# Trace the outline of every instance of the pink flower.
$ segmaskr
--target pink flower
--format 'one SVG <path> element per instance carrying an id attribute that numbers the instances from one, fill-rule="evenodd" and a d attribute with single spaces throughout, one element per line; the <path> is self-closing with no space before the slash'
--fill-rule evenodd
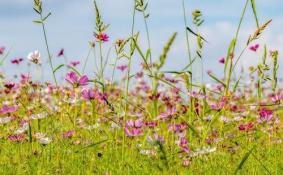
<path id="1" fill-rule="evenodd" d="M 257 44 L 252 46 L 251 46 L 248 48 L 252 51 L 256 52 L 259 47 L 259 44 Z"/>
<path id="2" fill-rule="evenodd" d="M 98 41 L 105 42 L 109 41 L 109 36 L 107 34 L 103 33 L 99 33 L 95 35 L 95 36 Z"/>
<path id="3" fill-rule="evenodd" d="M 219 63 L 224 64 L 225 62 L 225 58 L 223 57 L 219 59 Z"/>
<path id="4" fill-rule="evenodd" d="M 138 78 L 142 78 L 144 74 L 143 72 L 137 72 L 135 77 Z"/>
<path id="5" fill-rule="evenodd" d="M 140 119 L 133 121 L 134 120 L 130 120 L 126 122 L 126 126 L 129 127 L 141 128 L 143 125 L 143 120 L 141 119 Z"/>
<path id="6" fill-rule="evenodd" d="M 183 165 L 184 167 L 188 167 L 191 163 L 191 161 L 187 159 L 183 160 Z"/>
<path id="7" fill-rule="evenodd" d="M 21 74 L 21 83 L 24 84 L 29 82 L 31 77 L 30 77 L 29 73 L 27 74 Z"/>
<path id="8" fill-rule="evenodd" d="M 179 144 L 178 144 L 182 150 L 184 152 L 189 153 L 190 151 L 189 147 L 188 146 L 188 142 L 186 138 L 185 137 L 181 137 L 179 141 Z"/>
<path id="9" fill-rule="evenodd" d="M 64 49 L 63 48 L 58 52 L 57 57 L 65 56 L 64 55 Z"/>
<path id="10" fill-rule="evenodd" d="M 0 47 L 0 55 L 4 54 L 5 48 L 6 47 Z"/>
<path id="11" fill-rule="evenodd" d="M 169 118 L 173 117 L 174 113 L 175 115 L 177 111 L 176 108 L 169 108 L 166 112 L 160 113 L 160 115 L 156 118 L 159 119 L 164 119 L 162 120 L 171 119 Z"/>
<path id="12" fill-rule="evenodd" d="M 10 135 L 8 138 L 8 140 L 12 141 L 17 142 L 25 140 L 25 138 L 26 138 L 24 134 L 17 134 L 13 135 Z"/>
<path id="13" fill-rule="evenodd" d="M 13 64 L 19 65 L 23 60 L 23 58 L 14 58 L 16 59 L 12 59 L 11 62 Z"/>
<path id="14" fill-rule="evenodd" d="M 180 124 L 173 124 L 169 125 L 168 129 L 170 130 L 168 131 L 174 131 L 176 133 L 180 133 L 186 130 L 187 128 L 187 124 L 186 123 L 182 123 Z"/>
<path id="15" fill-rule="evenodd" d="M 93 99 L 97 98 L 98 95 L 96 93 L 93 89 L 85 89 L 81 92 L 81 96 L 82 94 L 83 99 L 88 100 L 95 100 Z"/>
<path id="16" fill-rule="evenodd" d="M 68 72 L 65 78 L 66 82 L 67 81 L 75 87 L 83 86 L 87 85 L 89 80 L 87 76 L 85 75 L 84 75 L 80 77 L 78 77 L 78 75 L 74 72 L 70 72 L 69 74 Z"/>
<path id="17" fill-rule="evenodd" d="M 117 66 L 117 69 L 123 72 L 123 71 L 127 69 L 129 67 L 126 65 L 121 65 Z"/>
<path id="18" fill-rule="evenodd" d="M 145 122 L 145 126 L 149 127 L 150 128 L 155 128 L 157 126 L 157 122 L 155 121 L 147 121 L 149 122 Z"/>
<path id="19" fill-rule="evenodd" d="M 238 128 L 239 128 L 240 131 L 244 131 L 251 130 L 253 128 L 254 124 L 251 122 L 250 122 L 246 124 L 240 124 Z"/>
<path id="20" fill-rule="evenodd" d="M 71 66 L 75 67 L 80 64 L 80 61 L 71 61 L 70 64 Z"/>
<path id="21" fill-rule="evenodd" d="M 0 114 L 3 114 L 12 113 L 18 110 L 18 106 L 11 106 L 3 105 L 1 109 L 0 110 Z"/>
<path id="22" fill-rule="evenodd" d="M 272 95 L 271 96 L 271 101 L 275 103 L 280 102 L 283 98 L 283 94 L 274 94 Z"/>
<path id="23" fill-rule="evenodd" d="M 128 127 L 125 127 L 124 131 L 127 137 L 128 136 L 137 136 L 142 134 L 143 132 L 144 131 L 140 128 L 135 128 L 130 130 Z"/>
<path id="24" fill-rule="evenodd" d="M 9 82 L 7 82 L 4 84 L 5 88 L 6 88 L 10 90 L 15 86 L 15 83 Z"/>
<path id="25" fill-rule="evenodd" d="M 67 138 L 73 136 L 75 134 L 75 130 L 70 130 L 63 133 L 63 138 Z"/>
<path id="26" fill-rule="evenodd" d="M 268 121 L 267 122 L 271 120 L 273 117 L 273 111 L 268 109 L 262 108 L 264 109 L 261 109 L 257 112 L 259 112 L 259 117 L 258 121 L 259 123 L 263 123 L 264 121 Z"/>

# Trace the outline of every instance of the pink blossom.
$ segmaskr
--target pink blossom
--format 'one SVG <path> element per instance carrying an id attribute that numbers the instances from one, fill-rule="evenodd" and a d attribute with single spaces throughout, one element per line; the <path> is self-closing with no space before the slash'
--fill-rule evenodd
<path id="1" fill-rule="evenodd" d="M 166 112 L 160 113 L 160 115 L 156 118 L 159 119 L 165 119 L 163 120 L 169 119 L 177 112 L 176 108 L 169 108 Z"/>
<path id="2" fill-rule="evenodd" d="M 273 94 L 271 97 L 271 101 L 275 103 L 280 102 L 283 98 L 283 94 Z"/>
<path id="3" fill-rule="evenodd" d="M 70 64 L 71 66 L 75 67 L 80 64 L 80 61 L 71 61 Z"/>
<path id="4" fill-rule="evenodd" d="M 246 131 L 252 129 L 254 125 L 252 122 L 250 122 L 246 124 L 240 124 L 238 128 L 239 128 L 240 131 Z"/>
<path id="5" fill-rule="evenodd" d="M 6 88 L 10 90 L 15 86 L 15 83 L 11 82 L 7 82 L 4 84 L 5 88 Z"/>
<path id="6" fill-rule="evenodd" d="M 63 48 L 58 52 L 57 57 L 65 56 L 64 55 L 64 49 Z"/>
<path id="7" fill-rule="evenodd" d="M 3 114 L 12 113 L 18 110 L 18 106 L 11 106 L 3 105 L 1 109 L 0 110 L 0 114 Z"/>
<path id="8" fill-rule="evenodd" d="M 12 59 L 11 62 L 13 64 L 19 65 L 23 60 L 23 58 L 14 58 L 16 59 Z"/>
<path id="9" fill-rule="evenodd" d="M 80 77 L 78 77 L 78 75 L 74 72 L 70 72 L 69 74 L 68 72 L 65 78 L 66 82 L 67 81 L 75 87 L 82 86 L 83 86 L 87 85 L 89 80 L 87 76 L 85 75 L 84 75 Z"/>
<path id="10" fill-rule="evenodd" d="M 265 121 L 267 121 L 267 122 L 271 120 L 273 117 L 273 111 L 268 109 L 262 108 L 264 109 L 260 109 L 259 112 L 258 110 L 259 116 L 258 122 L 261 123 Z"/>
<path id="11" fill-rule="evenodd" d="M 125 127 L 124 131 L 127 137 L 128 136 L 137 136 L 142 134 L 143 132 L 144 131 L 140 128 L 135 128 L 130 130 L 128 127 Z"/>
<path id="12" fill-rule="evenodd" d="M 63 133 L 63 138 L 67 138 L 73 136 L 75 134 L 75 130 L 70 130 Z"/>
<path id="13" fill-rule="evenodd" d="M 95 36 L 98 41 L 105 42 L 109 41 L 109 36 L 107 34 L 103 33 L 99 33 L 95 35 Z"/>
<path id="14" fill-rule="evenodd" d="M 257 44 L 252 46 L 251 46 L 248 48 L 252 51 L 256 52 L 259 47 L 259 44 Z"/>
<path id="15" fill-rule="evenodd" d="M 123 72 L 123 71 L 127 69 L 129 67 L 126 65 L 121 65 L 117 66 L 117 69 Z"/>
<path id="16" fill-rule="evenodd" d="M 8 140 L 12 141 L 17 142 L 25 140 L 25 138 L 26 138 L 24 134 L 17 134 L 13 135 L 10 135 L 8 138 Z"/>
<path id="17" fill-rule="evenodd" d="M 128 127 L 132 127 L 139 128 L 143 126 L 143 120 L 141 119 L 140 119 L 133 121 L 134 120 L 130 120 L 126 122 L 126 126 Z"/>
<path id="18" fill-rule="evenodd" d="M 98 94 L 92 89 L 84 89 L 81 93 L 81 94 L 83 98 L 83 99 L 88 100 L 95 100 L 93 99 L 98 98 Z"/>
<path id="19" fill-rule="evenodd" d="M 21 74 L 21 83 L 24 84 L 29 82 L 31 77 L 29 74 L 30 73 L 26 74 Z"/>
<path id="20" fill-rule="evenodd" d="M 224 64 L 225 62 L 225 58 L 223 57 L 219 59 L 219 63 Z"/>
<path id="21" fill-rule="evenodd" d="M 0 55 L 4 54 L 5 48 L 6 47 L 0 47 Z"/>

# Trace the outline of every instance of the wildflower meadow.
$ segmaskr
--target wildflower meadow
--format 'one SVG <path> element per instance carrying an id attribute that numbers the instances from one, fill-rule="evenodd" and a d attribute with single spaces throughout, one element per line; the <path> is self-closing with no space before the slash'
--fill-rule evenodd
<path id="1" fill-rule="evenodd" d="M 206 59 L 212 59 L 202 53 L 214 43 L 201 29 L 208 23 L 205 17 L 206 9 L 189 10 L 190 0 L 175 0 L 183 19 L 181 39 L 180 32 L 172 31 L 165 43 L 158 43 L 164 48 L 160 51 L 154 49 L 150 23 L 151 17 L 150 0 L 131 0 L 132 8 L 127 11 L 130 23 L 128 35 L 113 39 L 109 30 L 113 21 L 105 21 L 104 12 L 100 7 L 106 2 L 102 0 L 91 0 L 87 2 L 93 11 L 93 26 L 91 36 L 86 42 L 88 53 L 85 58 L 72 59 L 64 47 L 53 50 L 50 29 L 48 23 L 53 17 L 52 9 L 46 8 L 44 0 L 32 0 L 29 9 L 35 17 L 30 19 L 30 25 L 36 26 L 37 31 L 28 32 L 41 32 L 41 39 L 38 45 L 42 45 L 44 49 L 25 50 L 27 54 L 16 57 L 11 56 L 14 50 L 11 46 L 2 43 L 1 38 L 6 33 L 0 33 L 0 64 L 2 72 L 0 78 L 0 174 L 6 175 L 28 174 L 51 175 L 55 174 L 78 175 L 98 174 L 105 175 L 128 174 L 132 175 L 155 174 L 181 175 L 192 174 L 215 175 L 283 175 L 283 124 L 283 90 L 280 72 L 280 51 L 264 43 L 259 41 L 274 22 L 272 19 L 261 19 L 256 6 L 263 1 L 249 0 L 236 1 L 241 7 L 234 22 L 236 26 L 232 38 L 225 39 L 230 44 L 221 46 L 225 49 L 219 58 L 214 58 L 219 73 L 204 68 Z M 182 58 L 186 64 L 174 69 L 167 69 L 166 62 L 176 59 L 171 53 L 178 37 L 186 47 L 180 47 L 185 53 Z M 240 63 L 246 53 L 253 55 L 257 61 L 255 65 L 244 68 Z M 249 30 L 243 30 L 243 20 L 250 18 Z M 28 70 L 9 76 L 22 67 L 28 67 Z M 239 39 L 243 33 L 249 33 L 244 42 Z M 168 20 L 167 25 L 175 22 Z M 77 41 L 70 41 L 75 46 Z M 0 27 L 4 25 L 0 19 Z M 62 60 L 59 65 L 57 59 Z"/>

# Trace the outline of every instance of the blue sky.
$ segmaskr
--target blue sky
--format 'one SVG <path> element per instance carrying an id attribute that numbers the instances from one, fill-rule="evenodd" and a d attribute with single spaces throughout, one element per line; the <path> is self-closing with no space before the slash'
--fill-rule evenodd
<path id="1" fill-rule="evenodd" d="M 47 0 L 43 2 L 45 12 L 52 12 L 52 16 L 48 20 L 46 25 L 49 42 L 54 57 L 60 49 L 64 48 L 67 56 L 69 60 L 84 60 L 88 51 L 88 41 L 92 40 L 95 22 L 95 19 L 92 0 Z M 15 74 L 28 71 L 26 66 L 17 66 L 9 64 L 9 60 L 16 57 L 26 57 L 30 51 L 39 50 L 42 54 L 44 59 L 47 60 L 45 47 L 40 26 L 32 23 L 37 17 L 32 8 L 32 0 L 0 0 L 0 46 L 12 47 L 12 52 L 8 58 L 5 65 L 2 69 L 11 77 Z M 203 12 L 204 24 L 200 30 L 209 42 L 205 47 L 203 52 L 204 66 L 204 70 L 212 70 L 220 75 L 221 65 L 218 64 L 218 59 L 224 55 L 230 41 L 234 35 L 245 0 L 186 0 L 187 16 L 190 21 L 192 9 L 199 9 Z M 176 31 L 178 35 L 173 47 L 169 55 L 167 64 L 164 69 L 169 70 L 181 69 L 187 62 L 184 28 L 181 6 L 182 0 L 148 0 L 150 17 L 148 21 L 153 53 L 153 57 L 157 59 L 161 52 L 164 44 L 172 33 Z M 110 37 L 110 41 L 105 47 L 106 51 L 117 38 L 124 38 L 130 35 L 132 5 L 133 7 L 133 0 L 97 0 L 102 13 L 103 20 L 111 25 L 108 31 Z M 265 42 L 271 49 L 283 50 L 283 31 L 281 31 L 283 16 L 282 8 L 283 4 L 283 0 L 256 0 L 260 22 L 263 23 L 269 19 L 274 19 L 269 28 L 263 33 L 263 37 L 258 41 L 262 46 Z M 240 44 L 238 49 L 242 48 L 248 37 L 256 28 L 250 5 L 240 34 Z M 240 64 L 245 67 L 256 64 L 261 56 L 262 48 L 256 53 L 247 52 L 242 59 Z M 146 44 L 145 33 L 142 16 L 137 15 L 136 31 L 141 31 L 141 45 L 145 50 Z M 134 60 L 134 71 L 138 68 L 139 63 L 142 61 L 137 56 Z M 200 64 L 198 61 L 194 67 L 196 74 L 200 76 Z M 87 73 L 92 75 L 93 66 L 93 62 L 90 62 Z M 59 64 L 65 61 L 61 58 L 54 58 L 55 64 Z M 45 71 L 49 71 L 49 67 L 45 67 Z M 114 55 L 111 55 L 111 59 L 114 59 Z M 119 61 L 122 65 L 123 60 Z"/>

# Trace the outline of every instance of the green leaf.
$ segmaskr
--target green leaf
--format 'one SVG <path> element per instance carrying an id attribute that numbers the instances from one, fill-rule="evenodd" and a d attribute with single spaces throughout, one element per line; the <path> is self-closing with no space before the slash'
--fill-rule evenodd
<path id="1" fill-rule="evenodd" d="M 34 20 L 32 22 L 37 24 L 41 24 L 44 23 L 40 20 Z"/>
<path id="2" fill-rule="evenodd" d="M 145 57 L 147 61 L 151 53 L 151 50 L 149 49 L 147 49 L 146 56 Z"/>
<path id="3" fill-rule="evenodd" d="M 230 43 L 226 57 L 225 62 L 224 71 L 224 75 L 226 75 L 226 72 L 230 56 L 230 54 L 234 52 L 235 47 L 237 39 L 236 41 L 235 37 Z"/>
<path id="4" fill-rule="evenodd" d="M 103 143 L 109 140 L 107 139 L 100 141 L 89 145 L 80 149 L 74 152 L 77 153 L 81 151 L 89 148 L 94 147 Z"/>
<path id="5" fill-rule="evenodd" d="M 51 16 L 51 13 L 47 13 L 49 14 L 41 20 L 44 21 L 50 16 Z"/>
<path id="6" fill-rule="evenodd" d="M 225 87 L 226 87 L 226 84 L 222 81 L 217 78 L 217 77 L 210 73 L 208 73 L 209 76 L 216 81 L 221 84 Z"/>
<path id="7" fill-rule="evenodd" d="M 256 22 L 257 28 L 259 28 L 259 22 L 256 9 L 256 5 L 255 0 L 251 0 L 251 3 L 253 12 Z"/>
<path id="8" fill-rule="evenodd" d="M 239 170 L 241 170 L 244 164 L 247 160 L 255 148 L 255 146 L 247 152 L 242 159 L 236 170 L 234 171 L 234 175 L 236 175 Z"/>
<path id="9" fill-rule="evenodd" d="M 159 62 L 157 66 L 157 69 L 160 69 L 165 63 L 168 53 L 169 52 L 172 45 L 176 38 L 177 34 L 176 31 L 170 38 L 169 40 L 164 47 L 163 50 L 162 54 L 160 55 Z"/>
<path id="10" fill-rule="evenodd" d="M 65 66 L 65 64 L 60 64 L 60 65 L 56 67 L 53 71 L 53 73 L 57 72 L 58 70 Z"/>
<path id="11" fill-rule="evenodd" d="M 233 92 L 236 92 L 237 88 L 242 77 L 240 77 L 236 82 L 233 88 Z"/>
<path id="12" fill-rule="evenodd" d="M 201 36 L 196 33 L 191 29 L 188 27 L 185 28 L 191 33 L 197 37 L 199 36 L 200 38 L 206 42 L 208 41 Z"/>

